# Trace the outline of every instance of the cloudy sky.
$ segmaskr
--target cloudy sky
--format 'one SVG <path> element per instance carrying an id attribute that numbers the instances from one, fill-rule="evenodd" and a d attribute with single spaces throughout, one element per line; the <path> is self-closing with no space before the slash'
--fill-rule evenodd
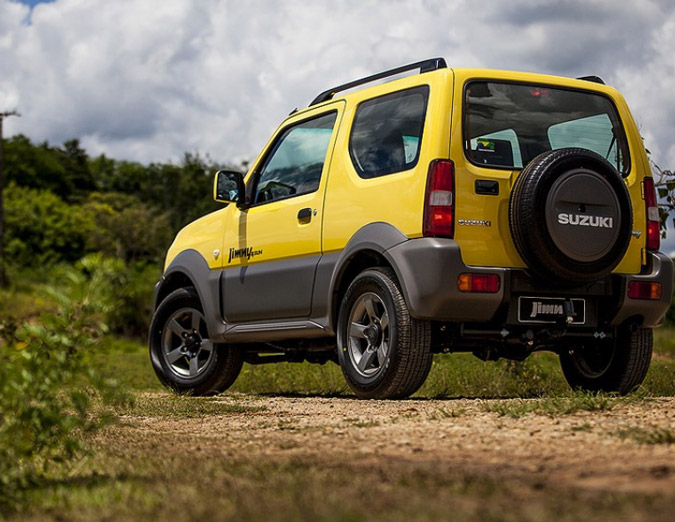
<path id="1" fill-rule="evenodd" d="M 181 158 L 184 151 L 200 151 L 219 161 L 252 159 L 281 120 L 292 108 L 305 106 L 319 91 L 336 84 L 401 64 L 441 55 L 452 65 L 513 69 L 569 76 L 596 74 L 621 90 L 627 98 L 655 160 L 664 167 L 675 167 L 675 3 L 671 0 L 561 0 L 553 2 L 538 0 L 273 0 L 56 0 L 52 2 L 0 0 L 0 110 L 18 108 L 23 117 L 6 119 L 6 134 L 20 133 L 55 144 L 77 136 L 91 153 L 105 152 L 109 156 L 150 162 Z"/>
<path id="2" fill-rule="evenodd" d="M 24 133 L 34 140 L 58 144 L 77 136 L 90 153 L 145 162 L 179 160 L 185 151 L 206 153 L 220 162 L 253 159 L 276 126 L 293 108 L 305 106 L 320 90 L 394 66 L 436 56 L 444 56 L 451 66 L 502 68 L 568 76 L 599 75 L 625 95 L 656 163 L 672 170 L 675 166 L 675 0 L 245 0 L 0 0 L 0 111 L 17 108 L 23 116 L 5 120 L 5 135 Z M 671 232 L 664 249 L 675 250 L 675 233 Z"/>

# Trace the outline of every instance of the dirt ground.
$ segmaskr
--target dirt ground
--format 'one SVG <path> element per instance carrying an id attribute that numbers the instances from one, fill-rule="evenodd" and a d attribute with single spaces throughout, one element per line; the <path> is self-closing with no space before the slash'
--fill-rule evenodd
<path id="1" fill-rule="evenodd" d="M 486 410 L 497 402 L 508 405 L 510 401 L 473 400 L 467 399 L 447 400 L 365 401 L 340 398 L 307 398 L 234 396 L 217 399 L 232 407 L 231 412 L 196 417 L 164 416 L 131 416 L 115 429 L 115 437 L 142 446 L 149 441 L 158 446 L 166 445 L 182 454 L 267 458 L 274 461 L 298 458 L 315 462 L 347 462 L 361 466 L 388 467 L 403 463 L 408 467 L 432 462 L 480 476 L 517 479 L 547 487 L 566 487 L 615 492 L 675 494 L 675 443 L 641 443 L 629 434 L 673 433 L 675 429 L 675 398 L 659 398 L 617 405 L 608 411 L 581 412 L 565 415 L 529 414 L 516 418 Z"/>

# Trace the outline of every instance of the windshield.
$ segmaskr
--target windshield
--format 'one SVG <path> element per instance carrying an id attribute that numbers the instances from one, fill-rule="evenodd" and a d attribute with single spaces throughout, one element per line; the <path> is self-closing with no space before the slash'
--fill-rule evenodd
<path id="1" fill-rule="evenodd" d="M 597 153 L 608 160 L 621 174 L 627 174 L 629 169 L 628 150 L 622 126 L 612 102 L 604 96 L 588 92 L 533 85 L 482 81 L 475 81 L 468 84 L 465 96 L 465 148 L 470 161 L 480 165 L 505 168 L 521 168 L 540 153 L 550 150 L 571 147 L 583 148 Z"/>

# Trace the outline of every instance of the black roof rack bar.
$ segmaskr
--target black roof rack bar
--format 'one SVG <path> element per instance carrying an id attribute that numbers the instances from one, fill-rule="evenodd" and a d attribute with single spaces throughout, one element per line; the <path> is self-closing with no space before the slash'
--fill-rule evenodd
<path id="1" fill-rule="evenodd" d="M 588 81 L 605 85 L 605 83 L 601 78 L 597 76 L 592 75 L 590 76 L 583 76 L 576 79 L 581 80 Z"/>
<path id="2" fill-rule="evenodd" d="M 448 67 L 444 58 L 434 58 L 399 67 L 341 85 L 334 87 L 319 94 L 308 106 L 312 106 L 323 102 L 332 99 L 336 93 L 343 91 L 368 83 L 413 70 L 419 69 L 420 73 L 428 72 Z"/>

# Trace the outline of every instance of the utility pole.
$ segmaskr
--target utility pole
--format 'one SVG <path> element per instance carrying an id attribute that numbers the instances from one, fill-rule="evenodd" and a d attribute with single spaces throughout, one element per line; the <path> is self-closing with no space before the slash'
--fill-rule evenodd
<path id="1" fill-rule="evenodd" d="M 0 287 L 6 287 L 8 283 L 5 267 L 4 248 L 4 204 L 3 200 L 4 180 L 4 159 L 3 150 L 4 146 L 3 131 L 3 122 L 4 118 L 12 116 L 21 116 L 16 110 L 10 111 L 0 112 Z"/>

